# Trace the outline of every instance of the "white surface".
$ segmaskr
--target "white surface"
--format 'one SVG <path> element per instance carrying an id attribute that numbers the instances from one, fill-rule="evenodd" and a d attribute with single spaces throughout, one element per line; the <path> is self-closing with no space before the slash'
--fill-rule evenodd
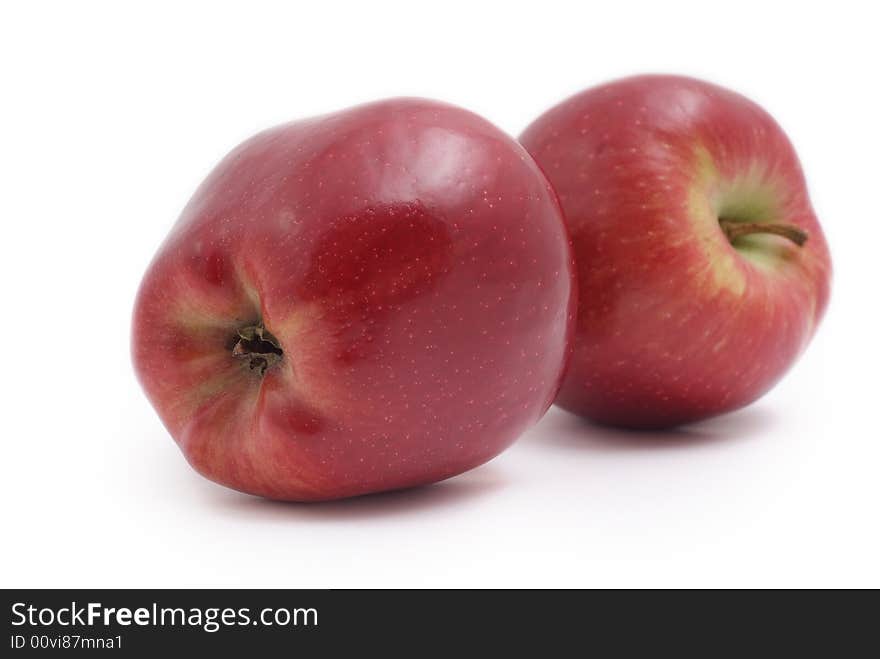
<path id="1" fill-rule="evenodd" d="M 880 433 L 877 429 L 878 303 L 880 228 L 876 17 L 867 4 L 839 2 L 820 11 L 765 2 L 709 3 L 553 3 L 360 3 L 345 7 L 322 3 L 173 4 L 9 3 L 0 11 L 0 219 L 2 223 L 3 433 L 1 586 L 880 586 Z M 249 134 L 275 123 L 390 95 L 428 95 L 472 108 L 514 135 L 545 108 L 587 85 L 641 71 L 682 72 L 708 78 L 751 95 L 779 119 L 799 149 L 835 257 L 836 277 L 831 309 L 810 351 L 777 389 L 750 409 L 689 429 L 650 438 L 588 427 L 555 410 L 511 450 L 478 470 L 435 487 L 326 505 L 280 505 L 237 494 L 203 480 L 189 469 L 134 381 L 128 358 L 129 315 L 136 287 L 149 259 L 199 181 L 224 153 Z"/>

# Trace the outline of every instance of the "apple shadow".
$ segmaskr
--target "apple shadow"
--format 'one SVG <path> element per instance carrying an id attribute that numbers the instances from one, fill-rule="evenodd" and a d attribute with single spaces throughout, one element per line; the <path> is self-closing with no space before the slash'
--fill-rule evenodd
<path id="1" fill-rule="evenodd" d="M 772 429 L 777 424 L 777 417 L 767 406 L 752 406 L 700 422 L 664 430 L 639 430 L 618 428 L 596 424 L 564 410 L 557 410 L 542 421 L 538 439 L 534 443 L 562 450 L 616 452 L 682 449 L 724 442 L 748 441 Z"/>
<path id="2" fill-rule="evenodd" d="M 456 506 L 496 492 L 506 486 L 506 480 L 498 470 L 490 465 L 484 465 L 476 469 L 437 483 L 404 489 L 324 502 L 299 503 L 272 500 L 216 488 L 211 495 L 212 505 L 224 513 L 240 514 L 268 520 L 356 521 L 360 519 L 415 514 L 431 509 Z"/>

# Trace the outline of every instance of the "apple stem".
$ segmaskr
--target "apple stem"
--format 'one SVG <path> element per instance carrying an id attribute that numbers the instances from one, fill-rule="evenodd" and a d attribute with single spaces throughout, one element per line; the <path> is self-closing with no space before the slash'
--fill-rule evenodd
<path id="1" fill-rule="evenodd" d="M 236 342 L 233 347 L 232 352 L 233 356 L 246 361 L 250 370 L 258 370 L 261 376 L 265 374 L 266 370 L 281 360 L 283 352 L 277 339 L 260 324 L 248 326 L 238 330 Z"/>
<path id="2" fill-rule="evenodd" d="M 731 243 L 736 239 L 742 236 L 762 233 L 782 236 L 790 240 L 800 247 L 804 245 L 810 235 L 806 231 L 792 224 L 780 223 L 741 222 L 721 218 L 719 222 L 728 239 Z"/>

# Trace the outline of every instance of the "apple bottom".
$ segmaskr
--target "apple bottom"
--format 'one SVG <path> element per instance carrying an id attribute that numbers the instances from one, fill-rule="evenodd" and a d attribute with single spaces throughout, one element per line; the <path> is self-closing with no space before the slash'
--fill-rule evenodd
<path id="1" fill-rule="evenodd" d="M 318 501 L 410 487 L 440 481 L 478 466 L 504 450 L 546 411 L 558 387 L 560 364 L 571 322 L 565 306 L 550 316 L 529 290 L 516 305 L 506 296 L 453 296 L 443 286 L 419 287 L 419 306 L 383 300 L 379 312 L 369 298 L 318 300 L 273 304 L 245 267 L 211 253 L 211 277 L 205 277 L 205 261 L 190 259 L 185 267 L 173 259 L 155 266 L 154 275 L 141 294 L 134 343 L 140 376 L 163 421 L 191 465 L 204 477 L 233 489 L 277 500 Z M 447 315 L 451 299 L 457 312 L 452 324 Z M 496 313 L 519 320 L 495 321 Z M 449 275 L 454 291 L 462 286 Z M 561 299 L 568 288 L 559 283 Z"/>

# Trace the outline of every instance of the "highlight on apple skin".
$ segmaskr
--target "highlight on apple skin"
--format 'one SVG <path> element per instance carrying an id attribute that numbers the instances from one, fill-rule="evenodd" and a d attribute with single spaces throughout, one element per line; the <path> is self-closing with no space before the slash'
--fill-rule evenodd
<path id="1" fill-rule="evenodd" d="M 518 143 L 475 114 L 451 106 L 420 99 L 391 99 L 284 125 L 260 133 L 231 152 L 203 182 L 154 258 L 142 282 L 134 308 L 132 350 L 135 368 L 144 390 L 191 466 L 209 479 L 238 490 L 279 500 L 327 500 L 436 482 L 484 463 L 509 445 L 547 410 L 558 392 L 573 333 L 576 287 L 571 247 L 556 197 L 539 168 Z"/>
<path id="2" fill-rule="evenodd" d="M 662 428 L 695 421 L 739 408 L 759 398 L 781 378 L 809 343 L 828 303 L 832 265 L 826 241 L 810 203 L 801 167 L 789 139 L 767 112 L 739 94 L 702 81 L 679 76 L 647 75 L 619 80 L 584 91 L 550 109 L 527 128 L 520 139 L 545 172 L 559 196 L 572 238 L 577 262 L 580 300 L 573 359 L 557 401 L 561 407 L 600 423 L 635 428 Z"/>

